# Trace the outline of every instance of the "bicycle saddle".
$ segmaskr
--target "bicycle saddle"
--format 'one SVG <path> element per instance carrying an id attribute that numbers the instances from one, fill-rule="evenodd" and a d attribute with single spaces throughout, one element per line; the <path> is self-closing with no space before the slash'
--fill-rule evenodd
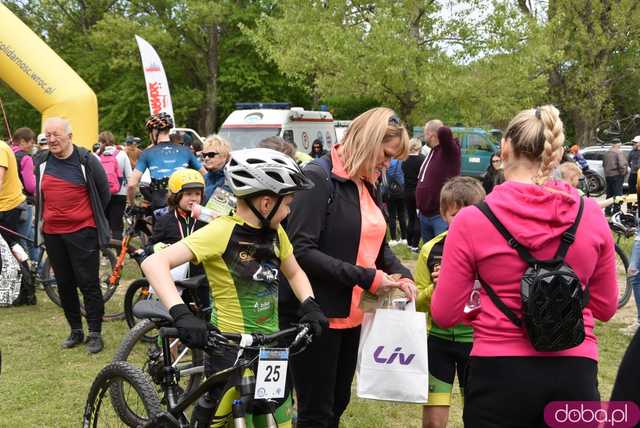
<path id="1" fill-rule="evenodd" d="M 182 287 L 186 289 L 196 289 L 202 286 L 207 286 L 207 279 L 205 274 L 200 274 L 202 275 L 198 275 L 182 280 L 176 280 L 174 285 Z"/>
<path id="2" fill-rule="evenodd" d="M 162 320 L 167 321 L 173 323 L 173 319 L 169 313 L 159 301 L 153 300 L 142 300 L 135 304 L 133 311 L 134 316 L 141 319 Z"/>

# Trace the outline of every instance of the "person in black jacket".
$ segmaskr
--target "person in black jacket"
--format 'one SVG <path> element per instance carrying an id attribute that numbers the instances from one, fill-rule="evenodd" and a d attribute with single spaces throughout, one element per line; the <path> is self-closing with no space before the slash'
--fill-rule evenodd
<path id="1" fill-rule="evenodd" d="M 59 118 L 48 118 L 44 127 L 50 150 L 38 158 L 36 166 L 36 243 L 44 242 L 51 265 L 55 274 L 62 306 L 72 334 L 62 343 L 63 348 L 71 348 L 83 343 L 84 339 L 78 292 L 78 287 L 83 295 L 89 332 L 86 349 L 91 353 L 98 353 L 104 348 L 101 333 L 104 304 L 100 288 L 99 269 L 100 249 L 109 246 L 110 232 L 104 209 L 111 197 L 107 177 L 99 159 L 87 150 L 72 143 L 72 130 L 67 120 Z"/>
<path id="2" fill-rule="evenodd" d="M 420 230 L 420 224 L 417 216 L 416 195 L 416 188 L 418 180 L 418 176 L 420 168 L 425 158 L 421 153 L 422 144 L 421 140 L 417 138 L 413 138 L 410 142 L 408 158 L 402 164 L 402 168 L 404 176 L 405 192 L 405 202 L 408 216 L 407 235 L 407 243 L 411 250 L 415 252 L 419 252 Z"/>
<path id="3" fill-rule="evenodd" d="M 314 189 L 296 194 L 288 220 L 287 231 L 293 244 L 295 257 L 309 278 L 317 301 L 330 321 L 330 328 L 314 340 L 306 351 L 292 357 L 291 362 L 294 383 L 297 393 L 298 427 L 338 427 L 340 418 L 349 403 L 352 379 L 355 372 L 362 314 L 358 306 L 363 289 L 376 294 L 398 287 L 411 299 L 415 298 L 416 289 L 410 273 L 391 251 L 385 240 L 387 225 L 375 193 L 374 184 L 393 158 L 406 158 L 408 150 L 408 135 L 395 113 L 387 108 L 375 108 L 360 115 L 350 125 L 341 144 L 334 146 L 329 154 L 308 164 L 305 168 L 305 175 L 315 183 Z M 280 324 L 282 329 L 297 320 L 295 312 L 299 304 L 289 288 L 281 282 L 280 293 Z"/>
<path id="4" fill-rule="evenodd" d="M 491 157 L 491 161 L 483 178 L 482 183 L 484 189 L 487 195 L 492 191 L 495 186 L 501 184 L 505 181 L 504 175 L 502 167 L 502 161 L 500 153 L 496 151 Z"/>
<path id="5" fill-rule="evenodd" d="M 312 158 L 319 158 L 327 154 L 327 151 L 323 148 L 323 144 L 321 140 L 317 139 L 313 141 L 311 150 L 309 154 Z"/>

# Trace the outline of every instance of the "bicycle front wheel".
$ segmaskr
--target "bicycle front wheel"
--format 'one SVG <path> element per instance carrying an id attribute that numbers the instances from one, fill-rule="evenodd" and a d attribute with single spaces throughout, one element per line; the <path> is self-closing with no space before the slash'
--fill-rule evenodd
<path id="1" fill-rule="evenodd" d="M 146 423 L 162 411 L 160 401 L 152 384 L 141 370 L 123 361 L 111 363 L 101 370 L 92 384 L 85 407 L 83 418 L 83 428 L 110 427 L 136 427 Z M 124 403 L 118 403 L 112 400 L 112 394 L 110 393 L 117 384 L 127 394 L 126 409 L 119 407 Z M 134 421 L 125 420 L 121 416 L 125 411 L 136 414 L 139 418 Z"/>
<path id="2" fill-rule="evenodd" d="M 629 263 L 626 255 L 620 246 L 616 244 L 615 246 L 616 260 L 616 270 L 618 289 L 618 308 L 621 308 L 629 302 L 632 292 L 631 281 L 628 274 Z"/>
<path id="3" fill-rule="evenodd" d="M 606 183 L 605 178 L 594 172 L 589 174 L 585 174 L 585 185 L 587 188 L 588 194 L 592 197 L 598 197 L 604 194 L 606 189 Z"/>
<path id="4" fill-rule="evenodd" d="M 125 361 L 143 369 L 145 373 L 150 375 L 156 385 L 156 393 L 161 397 L 164 393 L 162 387 L 162 366 L 152 362 L 150 358 L 152 354 L 156 356 L 155 362 L 163 362 L 162 348 L 156 343 L 150 343 L 146 342 L 146 337 L 158 337 L 158 326 L 152 320 L 142 320 L 129 331 L 116 351 L 113 361 Z M 189 393 L 199 386 L 203 379 L 204 373 L 204 354 L 202 350 L 188 348 L 180 343 L 179 339 L 169 338 L 171 353 L 172 366 L 178 371 L 179 387 L 185 393 Z M 125 391 L 115 384 L 112 393 L 112 400 L 118 402 L 120 407 L 124 412 L 120 415 L 130 422 L 139 419 L 134 413 L 127 413 L 127 405 L 119 403 L 125 403 L 127 399 Z"/>

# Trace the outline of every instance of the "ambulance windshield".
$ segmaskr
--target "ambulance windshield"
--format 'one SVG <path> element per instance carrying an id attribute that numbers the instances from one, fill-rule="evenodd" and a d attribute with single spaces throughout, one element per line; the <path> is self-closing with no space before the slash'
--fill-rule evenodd
<path id="1" fill-rule="evenodd" d="M 235 127 L 231 126 L 225 126 L 220 129 L 219 135 L 228 140 L 231 144 L 232 150 L 251 148 L 256 147 L 259 142 L 265 138 L 272 136 L 279 136 L 282 128 L 275 128 L 239 126 Z"/>

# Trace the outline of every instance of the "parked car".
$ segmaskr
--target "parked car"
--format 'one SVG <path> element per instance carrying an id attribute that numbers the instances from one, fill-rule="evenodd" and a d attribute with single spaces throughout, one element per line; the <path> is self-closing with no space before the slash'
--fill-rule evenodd
<path id="1" fill-rule="evenodd" d="M 484 176 L 489 165 L 493 154 L 499 151 L 499 145 L 491 134 L 483 129 L 479 128 L 457 127 L 451 127 L 454 136 L 458 138 L 460 144 L 462 157 L 461 162 L 461 175 L 465 176 L 480 177 Z M 413 136 L 423 139 L 423 127 L 413 127 Z"/>
<path id="2" fill-rule="evenodd" d="M 191 141 L 197 141 L 204 142 L 204 138 L 199 135 L 196 131 L 190 128 L 172 128 L 170 132 L 172 133 L 176 133 L 180 134 L 183 138 L 184 140 L 184 135 L 188 135 L 191 137 Z"/>
<path id="3" fill-rule="evenodd" d="M 599 145 L 597 146 L 591 146 L 581 149 L 581 152 L 588 164 L 589 168 L 604 178 L 604 173 L 602 163 L 603 158 L 605 153 L 610 149 L 611 145 Z M 621 149 L 627 158 L 633 147 L 632 145 L 622 145 Z M 625 189 L 627 185 L 629 171 L 628 169 L 624 182 Z"/>

